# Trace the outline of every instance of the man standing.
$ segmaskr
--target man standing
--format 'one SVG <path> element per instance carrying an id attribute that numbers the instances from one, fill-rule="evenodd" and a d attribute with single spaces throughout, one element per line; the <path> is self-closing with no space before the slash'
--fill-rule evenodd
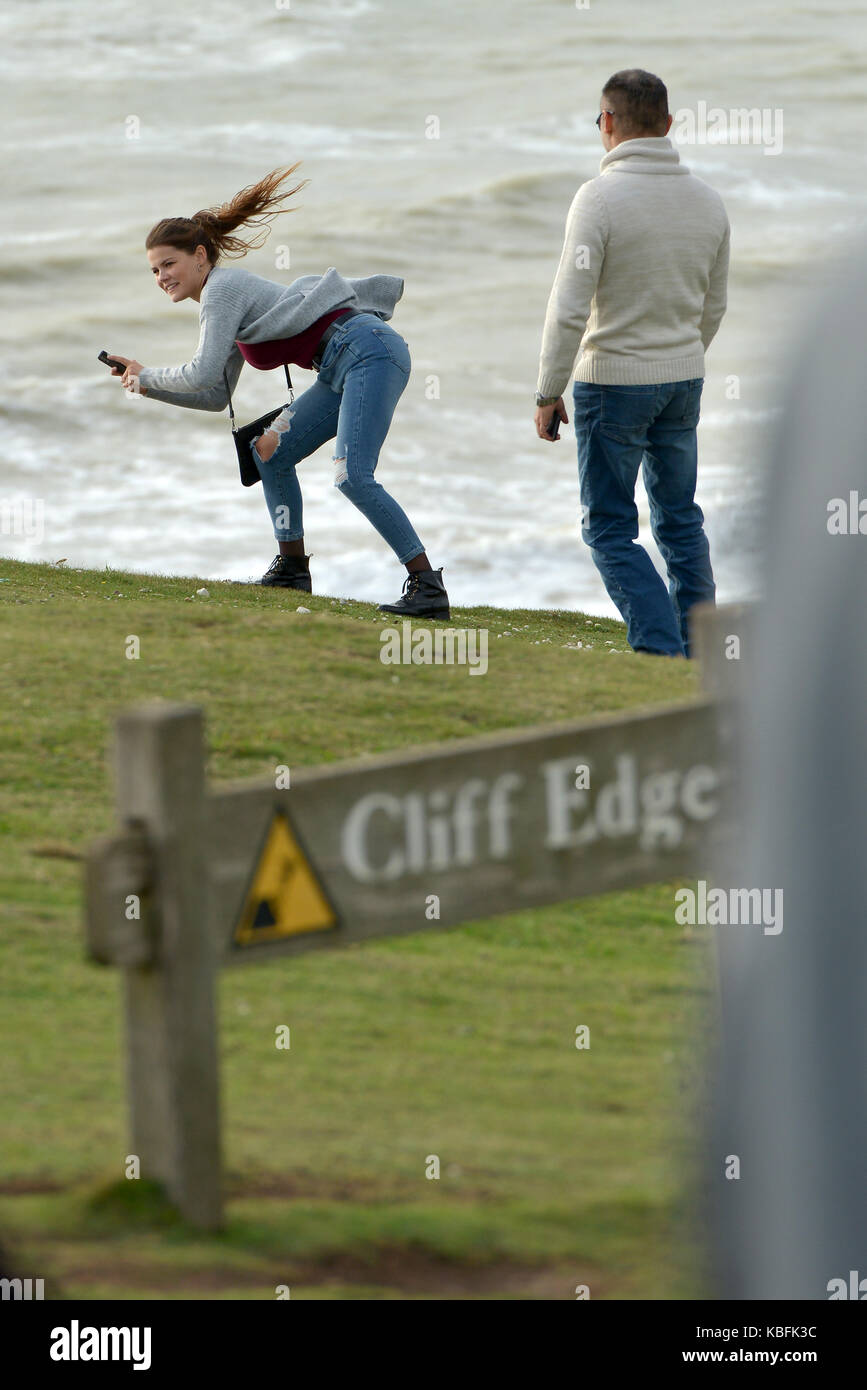
<path id="1" fill-rule="evenodd" d="M 548 305 L 542 341 L 535 421 L 540 439 L 556 438 L 559 421 L 569 423 L 562 397 L 580 348 L 573 389 L 583 533 L 610 597 L 627 623 L 627 639 L 634 650 L 673 656 L 690 656 L 687 616 L 692 605 L 716 598 L 702 511 L 694 499 L 697 464 L 696 432 L 704 374 L 704 355 L 725 313 L 730 226 L 721 197 L 685 167 L 667 135 L 672 123 L 665 84 L 652 74 L 638 69 L 616 72 L 604 86 L 597 121 L 605 151 L 598 176 L 580 186 L 568 213 L 564 246 Z M 666 564 L 669 592 L 644 548 L 636 542 L 639 529 L 633 490 L 642 462 L 653 535 Z"/>

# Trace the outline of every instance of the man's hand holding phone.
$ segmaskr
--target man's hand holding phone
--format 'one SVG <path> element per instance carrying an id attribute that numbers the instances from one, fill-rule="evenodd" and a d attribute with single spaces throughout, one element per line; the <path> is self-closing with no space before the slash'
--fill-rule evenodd
<path id="1" fill-rule="evenodd" d="M 568 424 L 568 418 L 562 396 L 553 403 L 545 405 L 539 405 L 536 410 L 535 421 L 538 437 L 552 443 L 559 439 L 559 427 L 561 423 Z"/>

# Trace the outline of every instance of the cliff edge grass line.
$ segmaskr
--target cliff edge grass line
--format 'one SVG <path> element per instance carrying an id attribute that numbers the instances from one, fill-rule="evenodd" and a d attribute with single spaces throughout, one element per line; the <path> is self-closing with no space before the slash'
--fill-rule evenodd
<path id="1" fill-rule="evenodd" d="M 273 1298 L 276 1284 L 292 1284 L 292 1298 L 570 1298 L 586 1282 L 593 1298 L 681 1297 L 694 1288 L 695 1251 L 676 1236 L 685 1138 L 684 1078 L 695 1066 L 696 1017 L 708 1015 L 707 954 L 673 922 L 672 886 L 663 884 L 335 952 L 289 958 L 221 976 L 219 1000 L 229 1231 L 212 1241 L 173 1225 L 157 1200 L 123 1178 L 127 1142 L 119 978 L 83 959 L 81 858 L 87 844 L 115 824 L 111 739 L 116 712 L 155 697 L 202 705 L 211 784 L 461 737 L 692 700 L 700 690 L 696 664 L 634 654 L 626 648 L 623 625 L 576 612 L 458 607 L 450 625 L 487 629 L 489 666 L 483 676 L 459 666 L 383 664 L 381 636 L 390 621 L 370 604 L 205 580 L 1 561 L 0 747 L 4 772 L 0 923 L 4 944 L 0 1048 L 16 1061 L 4 1080 L 4 1109 L 11 1118 L 0 1141 L 0 1230 L 26 1259 L 22 1272 L 54 1279 L 65 1297 Z M 292 1053 L 274 1052 L 273 1025 L 292 1025 Z M 442 1181 L 425 1181 L 425 1157 L 442 1156 Z M 577 1023 L 591 1027 L 592 1050 L 575 1052 Z"/>

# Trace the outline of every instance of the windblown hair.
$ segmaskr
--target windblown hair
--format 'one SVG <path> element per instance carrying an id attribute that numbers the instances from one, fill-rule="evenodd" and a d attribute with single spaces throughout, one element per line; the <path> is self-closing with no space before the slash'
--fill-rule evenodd
<path id="1" fill-rule="evenodd" d="M 197 211 L 192 218 L 176 217 L 161 219 L 148 233 L 145 244 L 147 250 L 159 245 L 168 245 L 191 254 L 199 244 L 204 246 L 209 260 L 215 264 L 221 255 L 231 259 L 243 257 L 249 250 L 262 246 L 270 233 L 268 223 L 284 209 L 280 205 L 300 190 L 309 180 L 302 180 L 290 189 L 278 192 L 279 187 L 298 167 L 300 161 L 282 170 L 275 169 L 256 183 L 244 188 L 225 204 Z M 246 239 L 231 234 L 241 226 L 261 226 L 264 230 Z"/>
<path id="2" fill-rule="evenodd" d="M 664 136 L 668 113 L 668 94 L 664 83 L 655 75 L 640 69 L 618 71 L 608 80 L 602 90 L 603 101 L 609 100 L 624 134 L 636 137 L 643 135 Z"/>

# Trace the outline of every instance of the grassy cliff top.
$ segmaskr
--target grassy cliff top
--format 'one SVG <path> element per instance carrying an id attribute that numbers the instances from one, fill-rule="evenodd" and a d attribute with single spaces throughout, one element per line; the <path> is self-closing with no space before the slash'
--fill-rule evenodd
<path id="1" fill-rule="evenodd" d="M 695 664 L 631 653 L 621 624 L 561 610 L 454 608 L 450 626 L 488 629 L 488 671 L 474 677 L 466 667 L 383 665 L 379 633 L 396 621 L 370 604 L 233 583 L 1 560 L 0 565 L 2 804 L 0 1047 L 11 1060 L 1 1098 L 8 1119 L 0 1144 L 0 1237 L 10 1238 L 23 1274 L 45 1275 L 68 1297 L 273 1298 L 276 1284 L 290 1284 L 293 1298 L 574 1298 L 577 1283 L 589 1283 L 592 1298 L 678 1297 L 696 1292 L 696 1255 L 677 1229 L 689 1142 L 683 1119 L 697 1017 L 710 1012 L 706 950 L 674 923 L 672 885 L 661 885 L 263 965 L 219 978 L 220 1035 L 229 1226 L 224 1235 L 208 1240 L 173 1221 L 150 1186 L 124 1178 L 127 1145 L 118 971 L 92 966 L 83 956 L 81 856 L 89 841 L 115 825 L 109 749 L 114 715 L 156 696 L 205 706 L 211 781 L 271 775 L 276 764 L 309 765 L 499 730 L 690 700 L 700 691 Z M 292 1051 L 274 1051 L 274 1028 L 291 1025 Z M 591 1049 L 574 1049 L 577 1024 L 591 1027 Z M 441 1179 L 424 1177 L 430 1154 L 441 1157 Z"/>

